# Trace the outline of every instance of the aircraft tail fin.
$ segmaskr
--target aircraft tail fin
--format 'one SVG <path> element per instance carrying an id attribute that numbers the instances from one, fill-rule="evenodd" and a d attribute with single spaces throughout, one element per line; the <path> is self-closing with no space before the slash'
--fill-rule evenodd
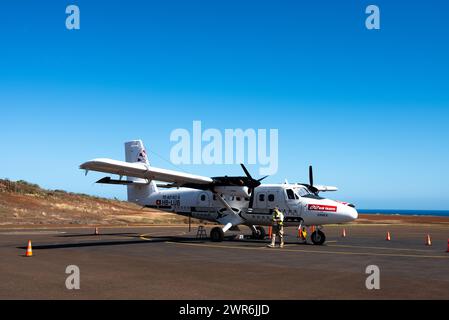
<path id="1" fill-rule="evenodd" d="M 128 201 L 137 203 L 143 205 L 145 204 L 145 199 L 149 197 L 152 193 L 159 192 L 155 181 L 146 181 L 148 180 L 132 177 L 128 177 L 127 180 L 133 182 L 127 186 Z M 143 163 L 147 165 L 150 165 L 146 151 L 143 142 L 140 140 L 134 140 L 125 143 L 125 150 L 126 162 L 133 163 Z"/>

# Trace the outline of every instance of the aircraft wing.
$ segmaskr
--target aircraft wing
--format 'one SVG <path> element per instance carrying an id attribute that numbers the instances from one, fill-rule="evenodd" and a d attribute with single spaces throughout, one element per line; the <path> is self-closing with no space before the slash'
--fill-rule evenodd
<path id="1" fill-rule="evenodd" d="M 80 169 L 88 171 L 94 171 L 115 174 L 122 176 L 133 177 L 144 179 L 160 181 L 174 183 L 175 185 L 194 184 L 202 184 L 206 185 L 213 182 L 212 178 L 180 172 L 153 167 L 143 163 L 132 163 L 109 159 L 103 158 L 99 158 L 84 163 L 80 165 Z"/>

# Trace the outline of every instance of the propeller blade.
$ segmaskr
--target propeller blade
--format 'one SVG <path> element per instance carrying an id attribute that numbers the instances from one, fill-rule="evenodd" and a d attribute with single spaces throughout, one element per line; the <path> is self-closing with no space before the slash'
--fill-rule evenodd
<path id="1" fill-rule="evenodd" d="M 246 175 L 249 179 L 254 180 L 250 174 L 249 172 L 244 165 L 245 164 L 241 164 L 241 166 Z"/>
<path id="2" fill-rule="evenodd" d="M 311 165 L 309 167 L 309 185 L 311 186 L 315 185 L 313 183 L 313 169 Z"/>
<path id="3" fill-rule="evenodd" d="M 247 169 L 244 164 L 241 163 L 241 166 L 247 177 L 248 178 L 246 186 L 248 187 L 248 191 L 250 195 L 249 209 L 250 208 L 252 208 L 254 203 L 254 194 L 255 188 L 259 187 L 261 185 L 261 181 L 262 181 L 268 177 L 268 176 L 263 177 L 257 180 L 253 178 Z"/>
<path id="4" fill-rule="evenodd" d="M 254 179 L 251 175 L 247 169 L 244 164 L 241 164 L 241 166 L 244 171 L 246 175 L 248 180 L 247 181 L 247 186 L 250 188 L 255 188 L 259 186 L 260 186 L 262 180 L 269 176 L 267 176 L 262 178 L 258 180 Z"/>

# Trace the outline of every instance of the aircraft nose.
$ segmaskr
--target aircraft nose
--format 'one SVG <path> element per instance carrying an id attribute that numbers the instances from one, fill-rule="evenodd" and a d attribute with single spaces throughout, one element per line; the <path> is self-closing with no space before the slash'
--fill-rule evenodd
<path id="1" fill-rule="evenodd" d="M 352 205 L 342 204 L 344 205 L 340 205 L 339 210 L 341 214 L 341 216 L 340 216 L 343 223 L 350 222 L 351 222 L 357 219 L 358 217 L 358 213 L 354 206 Z"/>
<path id="2" fill-rule="evenodd" d="M 352 221 L 357 219 L 358 217 L 358 213 L 356 209 L 352 207 L 350 207 L 348 206 L 346 210 L 346 214 L 351 220 Z"/>

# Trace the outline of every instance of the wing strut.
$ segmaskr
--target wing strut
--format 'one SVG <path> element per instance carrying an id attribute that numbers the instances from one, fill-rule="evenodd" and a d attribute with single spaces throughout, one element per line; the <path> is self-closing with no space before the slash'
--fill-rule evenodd
<path id="1" fill-rule="evenodd" d="M 214 193 L 222 204 L 228 209 L 228 211 L 232 212 L 232 214 L 227 215 L 222 218 L 216 220 L 222 224 L 225 225 L 222 229 L 224 233 L 234 226 L 242 223 L 243 221 L 242 219 L 232 208 L 223 198 L 220 194 L 216 193 Z"/>

